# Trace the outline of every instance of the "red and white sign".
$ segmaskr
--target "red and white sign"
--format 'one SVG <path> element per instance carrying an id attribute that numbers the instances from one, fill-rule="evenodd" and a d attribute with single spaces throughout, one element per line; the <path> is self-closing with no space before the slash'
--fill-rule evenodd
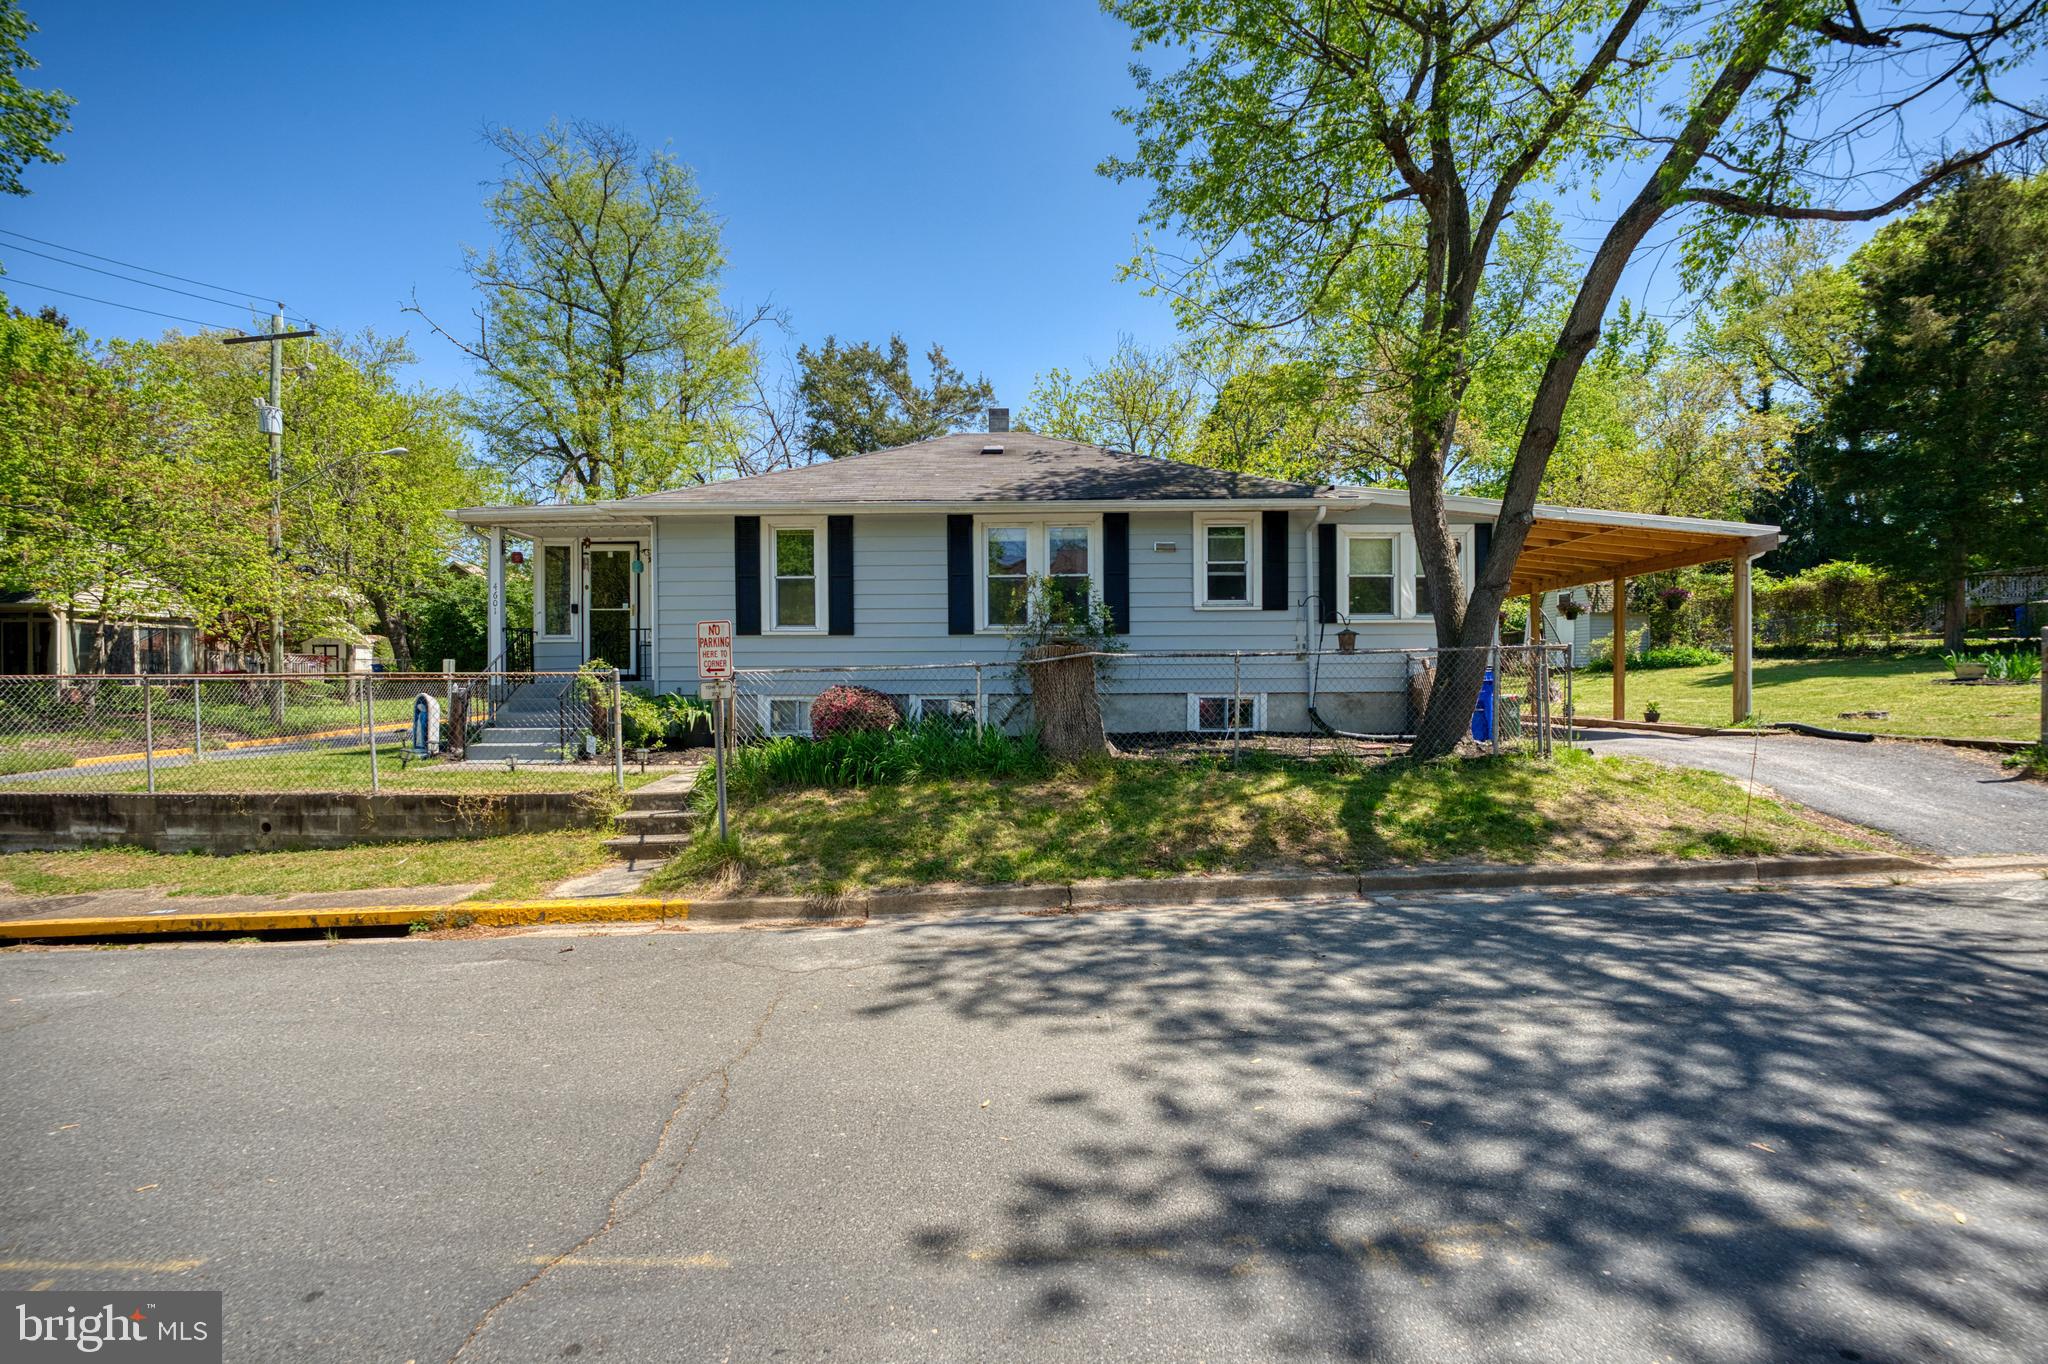
<path id="1" fill-rule="evenodd" d="M 732 650 L 732 623 L 728 620 L 697 622 L 698 675 L 703 679 L 729 678 L 733 673 Z"/>

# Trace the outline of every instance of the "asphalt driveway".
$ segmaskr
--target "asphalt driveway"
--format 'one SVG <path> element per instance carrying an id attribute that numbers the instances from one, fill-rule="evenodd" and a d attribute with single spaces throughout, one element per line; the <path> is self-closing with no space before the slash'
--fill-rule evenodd
<path id="1" fill-rule="evenodd" d="M 1042 1361 L 1687 1361 L 1700 1364 L 2038 1360 L 2048 1313 L 2048 880 L 1504 897 L 906 922 L 883 927 L 1 954 L 0 1285 L 222 1289 L 230 1361 Z"/>
<path id="2" fill-rule="evenodd" d="M 1890 834 L 1921 849 L 1952 856 L 2048 852 L 2048 784 L 2022 779 L 2001 768 L 1995 756 L 1922 743 L 1884 742 L 1857 743 L 1795 736 L 1685 736 L 1611 730 L 1580 730 L 1579 737 L 1593 752 L 1628 754 L 1674 765 L 1704 768 L 1747 781 L 1753 775 L 1760 784 L 1823 813 Z"/>

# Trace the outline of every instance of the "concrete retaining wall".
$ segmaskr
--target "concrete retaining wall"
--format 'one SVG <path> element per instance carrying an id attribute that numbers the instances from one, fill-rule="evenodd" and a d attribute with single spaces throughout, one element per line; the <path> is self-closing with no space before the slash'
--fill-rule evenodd
<path id="1" fill-rule="evenodd" d="M 483 795 L 397 793 L 376 795 L 347 793 L 213 794 L 0 793 L 0 852 L 45 851 L 127 845 L 165 852 L 229 853 L 331 847 L 353 844 L 478 837 L 599 826 L 609 822 L 612 808 L 606 799 L 577 791 Z"/>

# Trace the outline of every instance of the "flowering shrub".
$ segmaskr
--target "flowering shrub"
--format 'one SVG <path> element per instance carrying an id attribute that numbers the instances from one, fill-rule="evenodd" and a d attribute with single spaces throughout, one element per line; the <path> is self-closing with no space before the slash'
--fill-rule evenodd
<path id="1" fill-rule="evenodd" d="M 826 690 L 815 699 L 811 708 L 813 738 L 824 739 L 840 734 L 893 729 L 901 722 L 901 716 L 894 702 L 886 695 L 868 688 L 849 685 L 837 685 Z"/>

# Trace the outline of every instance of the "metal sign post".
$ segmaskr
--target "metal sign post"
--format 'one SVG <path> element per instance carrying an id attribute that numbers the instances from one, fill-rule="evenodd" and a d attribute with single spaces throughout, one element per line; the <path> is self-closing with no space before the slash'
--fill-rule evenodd
<path id="1" fill-rule="evenodd" d="M 700 699 L 709 699 L 713 707 L 714 725 L 714 759 L 718 830 L 721 842 L 728 837 L 726 770 L 726 750 L 729 727 L 728 707 L 736 689 L 733 677 L 732 624 L 728 619 L 697 622 L 698 672 L 700 679 Z"/>

